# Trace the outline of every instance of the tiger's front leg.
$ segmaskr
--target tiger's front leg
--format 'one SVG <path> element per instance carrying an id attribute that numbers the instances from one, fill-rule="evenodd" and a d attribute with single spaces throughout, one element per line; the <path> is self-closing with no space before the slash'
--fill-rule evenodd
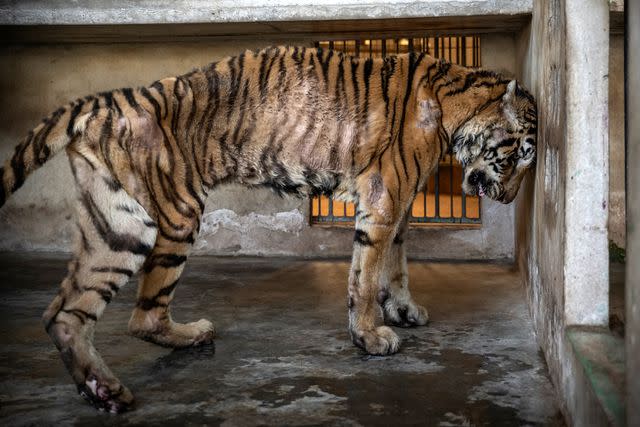
<path id="1" fill-rule="evenodd" d="M 403 327 L 421 326 L 426 324 L 429 318 L 427 309 L 415 302 L 409 290 L 408 281 L 408 272 L 405 245 L 405 241 L 408 230 L 408 216 L 406 216 L 401 225 L 398 232 L 394 238 L 388 259 L 390 275 L 389 295 L 387 299 L 381 303 L 384 314 L 384 323 L 388 325 Z"/>
<path id="2" fill-rule="evenodd" d="M 354 251 L 348 286 L 349 328 L 352 340 L 355 345 L 364 349 L 367 353 L 375 355 L 383 355 L 392 354 L 398 351 L 400 344 L 400 338 L 388 327 L 382 325 L 383 315 L 380 304 L 387 299 L 389 294 L 388 282 L 388 272 L 384 270 L 388 263 L 385 259 L 389 254 L 394 232 L 392 225 L 357 223 L 354 241 Z"/>
<path id="3" fill-rule="evenodd" d="M 389 169 L 373 170 L 359 177 L 357 183 L 359 200 L 354 243 L 354 251 L 348 286 L 349 328 L 353 343 L 362 348 L 370 354 L 383 355 L 395 353 L 399 350 L 400 339 L 389 327 L 383 325 L 383 312 L 381 306 L 389 297 L 393 262 L 388 261 L 393 254 L 393 241 L 405 216 L 412 193 L 406 190 L 406 183 L 398 183 L 392 159 L 388 158 L 381 163 L 388 165 Z M 393 154 L 389 150 L 388 157 Z"/>

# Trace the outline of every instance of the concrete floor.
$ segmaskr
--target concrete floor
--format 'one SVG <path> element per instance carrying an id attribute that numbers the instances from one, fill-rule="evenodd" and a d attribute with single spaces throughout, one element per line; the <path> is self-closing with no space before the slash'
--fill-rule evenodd
<path id="1" fill-rule="evenodd" d="M 135 284 L 126 286 L 108 308 L 96 331 L 96 346 L 115 373 L 135 394 L 138 408 L 122 415 L 99 414 L 79 397 L 40 321 L 40 315 L 54 295 L 65 270 L 65 260 L 62 256 L 5 254 L 0 259 L 0 424 L 5 425 L 116 425 L 168 424 L 245 426 L 250 425 L 563 425 L 543 359 L 538 351 L 519 279 L 509 266 L 489 264 L 410 263 L 413 295 L 430 309 L 431 321 L 427 327 L 398 330 L 404 344 L 399 354 L 389 357 L 371 357 L 351 345 L 346 328 L 346 283 L 348 263 L 343 261 L 310 261 L 279 259 L 191 258 L 178 290 L 173 317 L 182 322 L 208 317 L 215 322 L 219 332 L 215 346 L 174 351 L 135 339 L 125 334 L 129 313 L 134 304 Z"/>

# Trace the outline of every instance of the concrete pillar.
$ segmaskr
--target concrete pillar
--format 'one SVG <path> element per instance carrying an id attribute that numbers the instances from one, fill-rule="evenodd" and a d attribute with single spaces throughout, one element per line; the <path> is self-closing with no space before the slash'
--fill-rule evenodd
<path id="1" fill-rule="evenodd" d="M 565 7 L 566 31 L 566 145 L 567 153 L 565 207 L 565 252 L 564 256 L 565 296 L 564 314 L 566 325 L 585 325 L 604 326 L 608 324 L 608 296 L 609 284 L 607 223 L 608 219 L 608 65 L 609 43 L 609 6 L 606 0 L 566 0 Z"/>
<path id="2" fill-rule="evenodd" d="M 637 25 L 640 21 L 640 1 L 627 1 L 625 5 L 627 46 L 625 54 L 627 87 L 626 94 L 627 109 L 626 115 L 627 174 L 627 247 L 626 280 L 626 359 L 627 391 L 627 426 L 640 426 L 640 261 L 640 116 L 640 59 L 637 54 L 640 50 L 640 30 Z"/>

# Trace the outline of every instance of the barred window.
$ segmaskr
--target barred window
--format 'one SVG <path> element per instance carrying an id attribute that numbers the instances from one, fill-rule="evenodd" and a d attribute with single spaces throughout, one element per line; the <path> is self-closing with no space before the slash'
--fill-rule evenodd
<path id="1" fill-rule="evenodd" d="M 451 225 L 481 225 L 480 202 L 478 197 L 464 194 L 461 187 L 463 176 L 462 166 L 450 155 L 446 155 L 440 162 L 435 174 L 430 177 L 424 190 L 417 194 L 410 213 L 410 224 L 417 225 L 446 226 Z M 443 58 L 454 63 L 474 67 L 480 66 L 480 38 L 476 36 L 443 36 L 437 37 L 380 39 L 317 41 L 316 46 L 344 52 L 354 56 L 377 58 L 414 51 L 427 53 L 437 58 Z M 354 223 L 355 209 L 353 204 L 339 201 L 327 196 L 319 196 L 311 199 L 311 223 L 329 225 Z"/>

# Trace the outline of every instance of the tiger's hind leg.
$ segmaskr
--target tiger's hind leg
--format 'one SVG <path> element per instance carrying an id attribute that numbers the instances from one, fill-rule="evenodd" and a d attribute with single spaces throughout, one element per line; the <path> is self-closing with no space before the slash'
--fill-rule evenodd
<path id="1" fill-rule="evenodd" d="M 400 227 L 391 245 L 389 257 L 387 258 L 390 283 L 387 298 L 381 301 L 384 317 L 384 323 L 388 325 L 403 327 L 421 326 L 426 324 L 429 318 L 427 309 L 416 303 L 410 293 L 408 285 L 408 272 L 406 256 L 406 252 L 404 244 L 408 229 L 408 214 Z"/>
<path id="2" fill-rule="evenodd" d="M 132 335 L 163 346 L 179 348 L 213 343 L 215 332 L 213 324 L 209 321 L 204 319 L 194 322 L 183 324 L 172 321 L 169 306 L 173 298 L 176 286 L 185 264 L 188 252 L 191 246 L 192 238 L 184 242 L 173 242 L 160 234 L 152 253 L 145 264 L 138 290 L 137 303 L 129 322 L 129 330 Z M 195 235 L 195 228 L 191 236 Z"/>
<path id="3" fill-rule="evenodd" d="M 122 412 L 133 404 L 133 394 L 114 376 L 92 344 L 95 325 L 107 305 L 118 291 L 141 266 L 154 245 L 158 227 L 140 204 L 126 193 L 112 177 L 105 166 L 90 152 L 80 153 L 70 146 L 67 150 L 79 193 L 77 209 L 79 235 L 73 259 L 70 264 L 68 274 L 62 283 L 58 294 L 43 315 L 46 330 L 59 350 L 64 363 L 74 380 L 81 395 L 99 409 L 111 412 Z"/>

